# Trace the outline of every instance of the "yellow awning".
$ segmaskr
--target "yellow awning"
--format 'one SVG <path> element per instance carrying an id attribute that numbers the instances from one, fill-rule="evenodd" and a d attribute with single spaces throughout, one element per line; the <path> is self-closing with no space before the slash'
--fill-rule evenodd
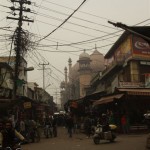
<path id="1" fill-rule="evenodd" d="M 115 99 L 119 99 L 125 94 L 118 94 L 114 95 L 103 97 L 92 104 L 94 105 L 98 105 L 111 102 Z"/>

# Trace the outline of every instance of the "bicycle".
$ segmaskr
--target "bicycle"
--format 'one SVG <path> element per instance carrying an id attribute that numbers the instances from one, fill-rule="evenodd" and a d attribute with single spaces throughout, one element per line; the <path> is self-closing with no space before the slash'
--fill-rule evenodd
<path id="1" fill-rule="evenodd" d="M 40 138 L 41 140 L 40 135 L 40 134 L 37 128 L 33 128 L 35 129 L 30 129 L 27 133 L 25 137 L 26 137 L 28 143 L 37 142 L 35 143 L 40 142 Z"/>
<path id="2" fill-rule="evenodd" d="M 50 126 L 51 125 L 46 125 L 44 129 L 44 134 L 46 138 L 52 137 L 52 130 Z"/>

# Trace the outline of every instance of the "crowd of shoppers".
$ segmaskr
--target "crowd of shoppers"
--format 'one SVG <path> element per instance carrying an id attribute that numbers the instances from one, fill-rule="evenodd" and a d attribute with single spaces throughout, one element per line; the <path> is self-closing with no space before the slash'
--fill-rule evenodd
<path id="1" fill-rule="evenodd" d="M 112 111 L 108 111 L 103 113 L 99 114 L 99 116 L 88 114 L 78 121 L 73 114 L 70 113 L 63 115 L 46 116 L 43 120 L 42 122 L 37 121 L 33 120 L 28 120 L 21 118 L 16 122 L 15 123 L 10 119 L 4 122 L 0 120 L 0 143 L 4 148 L 8 145 L 13 145 L 12 139 L 16 139 L 14 138 L 16 137 L 25 142 L 26 140 L 26 135 L 29 131 L 33 131 L 35 128 L 39 127 L 44 129 L 45 126 L 49 125 L 49 126 L 52 130 L 52 137 L 57 137 L 59 133 L 58 132 L 56 127 L 61 126 L 65 127 L 69 138 L 72 138 L 74 134 L 78 133 L 84 130 L 84 134 L 85 133 L 87 138 L 89 138 L 94 134 L 96 126 L 100 124 L 104 126 L 103 131 L 107 131 L 109 127 L 109 124 L 114 124 L 120 127 L 120 131 L 124 134 L 128 134 L 130 131 L 130 121 L 128 116 L 126 112 L 120 115 L 120 117 L 116 116 Z M 34 137 L 33 135 L 32 143 L 33 142 L 35 142 Z M 7 138 L 7 143 L 6 141 Z"/>

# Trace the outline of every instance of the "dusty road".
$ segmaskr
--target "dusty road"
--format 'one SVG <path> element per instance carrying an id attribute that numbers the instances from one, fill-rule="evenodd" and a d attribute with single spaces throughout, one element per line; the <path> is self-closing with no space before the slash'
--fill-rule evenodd
<path id="1" fill-rule="evenodd" d="M 147 135 L 146 134 L 132 135 L 119 135 L 114 143 L 110 143 L 105 141 L 100 141 L 102 142 L 98 145 L 95 145 L 92 140 L 92 138 L 87 139 L 85 135 L 83 134 L 74 134 L 72 138 L 69 138 L 67 132 L 65 128 L 59 128 L 58 131 L 58 137 L 54 138 L 48 138 L 50 139 L 41 138 L 43 139 L 39 142 L 41 143 L 35 143 L 24 145 L 22 146 L 23 150 L 146 150 L 146 139 Z"/>

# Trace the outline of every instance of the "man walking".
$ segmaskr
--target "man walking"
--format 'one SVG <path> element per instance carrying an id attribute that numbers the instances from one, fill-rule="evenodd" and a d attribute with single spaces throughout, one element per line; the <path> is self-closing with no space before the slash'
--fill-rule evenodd
<path id="1" fill-rule="evenodd" d="M 73 119 L 70 114 L 69 114 L 66 120 L 66 123 L 69 135 L 70 139 L 72 136 L 72 132 L 74 125 Z"/>

